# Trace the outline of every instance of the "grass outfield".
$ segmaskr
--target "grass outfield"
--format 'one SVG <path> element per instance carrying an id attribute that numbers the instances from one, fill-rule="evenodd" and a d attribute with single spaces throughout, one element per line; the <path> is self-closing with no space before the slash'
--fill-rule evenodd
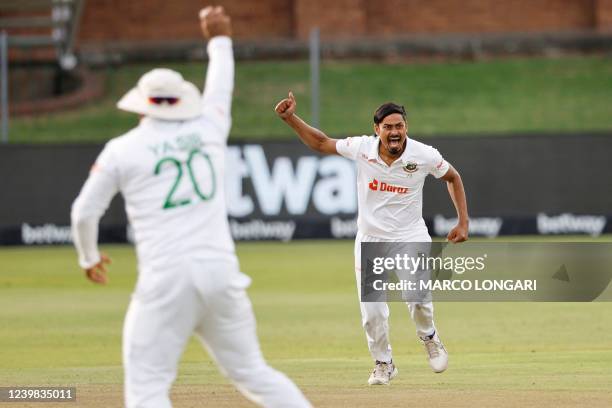
<path id="1" fill-rule="evenodd" d="M 292 377 L 317 407 L 415 406 L 448 407 L 494 406 L 499 407 L 612 407 L 612 303 L 436 303 L 436 321 L 450 354 L 450 369 L 442 374 L 433 374 L 427 364 L 424 353 L 414 334 L 414 327 L 403 304 L 391 304 L 391 333 L 399 375 L 389 387 L 367 387 L 366 381 L 372 366 L 361 327 L 352 263 L 352 242 L 241 243 L 238 247 L 242 269 L 255 279 L 249 291 L 254 304 L 261 344 L 268 361 Z M 108 246 L 103 248 L 113 259 L 109 286 L 94 286 L 84 279 L 76 264 L 76 256 L 70 247 L 24 248 L 0 248 L 0 385 L 77 385 L 78 403 L 64 406 L 103 407 L 122 406 L 122 377 L 120 340 L 123 317 L 135 279 L 135 258 L 129 246 Z M 173 399 L 177 407 L 213 406 L 218 407 L 251 407 L 224 379 L 198 344 L 193 339 L 183 357 Z"/>
<path id="2" fill-rule="evenodd" d="M 372 132 L 372 115 L 375 108 L 385 101 L 394 100 L 406 105 L 409 112 L 410 133 L 421 136 L 447 134 L 491 132 L 562 132 L 612 129 L 612 66 L 610 57 L 593 57 L 514 59 L 474 62 L 397 64 L 382 64 L 373 62 L 323 61 L 321 75 L 321 128 L 331 135 L 344 136 Z M 237 66 L 232 139 L 289 139 L 295 137 L 273 113 L 273 106 L 292 89 L 298 100 L 298 111 L 306 120 L 310 118 L 308 62 L 239 62 Z M 70 112 L 11 119 L 11 142 L 100 142 L 122 134 L 136 124 L 136 116 L 118 111 L 114 105 L 121 95 L 134 85 L 141 74 L 151 69 L 154 65 L 130 65 L 107 71 L 105 98 Z M 165 64 L 183 73 L 186 78 L 199 85 L 203 82 L 203 67 L 201 63 L 177 64 Z"/>

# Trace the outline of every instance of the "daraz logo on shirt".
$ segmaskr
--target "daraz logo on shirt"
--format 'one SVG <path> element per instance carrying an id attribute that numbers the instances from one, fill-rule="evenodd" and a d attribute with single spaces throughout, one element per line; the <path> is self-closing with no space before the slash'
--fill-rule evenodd
<path id="1" fill-rule="evenodd" d="M 404 194 L 408 193 L 409 189 L 405 187 L 397 186 L 389 184 L 384 182 L 380 182 L 376 179 L 373 179 L 368 185 L 370 190 L 375 191 L 391 192 L 398 194 Z"/>

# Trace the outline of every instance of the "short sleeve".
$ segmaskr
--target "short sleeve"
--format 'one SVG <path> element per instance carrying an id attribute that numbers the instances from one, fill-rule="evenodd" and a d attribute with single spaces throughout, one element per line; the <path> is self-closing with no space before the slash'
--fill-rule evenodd
<path id="1" fill-rule="evenodd" d="M 449 169 L 450 165 L 442 156 L 437 149 L 431 147 L 429 156 L 430 156 L 428 161 L 429 165 L 429 174 L 433 175 L 435 178 L 439 178 L 445 175 Z"/>
<path id="2" fill-rule="evenodd" d="M 350 137 L 342 139 L 337 140 L 336 145 L 336 149 L 339 154 L 348 159 L 352 160 L 356 160 L 358 156 L 359 151 L 363 141 L 363 136 L 359 137 Z"/>

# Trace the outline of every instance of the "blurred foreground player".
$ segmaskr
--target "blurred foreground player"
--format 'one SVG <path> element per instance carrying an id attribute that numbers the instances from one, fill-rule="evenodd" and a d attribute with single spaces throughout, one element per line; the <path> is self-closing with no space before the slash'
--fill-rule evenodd
<path id="1" fill-rule="evenodd" d="M 203 95 L 178 73 L 167 69 L 156 69 L 146 74 L 117 104 L 120 109 L 141 114 L 143 118 L 138 126 L 124 135 L 110 141 L 98 157 L 89 177 L 72 207 L 72 227 L 80 265 L 93 282 L 103 284 L 107 281 L 105 265 L 110 260 L 97 249 L 98 222 L 116 193 L 122 192 L 128 217 L 134 230 L 138 259 L 139 277 L 125 320 L 123 338 L 123 358 L 125 374 L 125 402 L 127 407 L 170 408 L 169 390 L 176 376 L 179 359 L 190 336 L 195 332 L 222 371 L 245 397 L 264 407 L 310 407 L 309 403 L 291 380 L 265 363 L 259 347 L 253 310 L 245 289 L 250 285 L 250 278 L 240 272 L 227 220 L 224 186 L 226 140 L 230 130 L 234 69 L 230 20 L 221 7 L 208 7 L 200 12 L 201 27 L 208 42 L 209 66 Z"/>
<path id="2" fill-rule="evenodd" d="M 385 103 L 376 110 L 374 117 L 374 136 L 351 137 L 337 140 L 330 138 L 319 130 L 310 126 L 296 115 L 296 100 L 290 91 L 289 97 L 279 102 L 275 108 L 276 113 L 292 128 L 306 145 L 315 151 L 326 154 L 338 154 L 356 162 L 357 167 L 358 217 L 358 231 L 355 244 L 355 270 L 359 294 L 361 287 L 361 242 L 404 242 L 423 243 L 432 242 L 422 216 L 422 190 L 425 178 L 430 174 L 447 182 L 448 190 L 458 215 L 458 223 L 448 234 L 447 239 L 455 243 L 465 241 L 468 235 L 468 215 L 464 189 L 459 173 L 445 160 L 435 148 L 408 138 L 407 131 L 406 113 L 403 107 L 393 103 Z M 375 367 L 368 380 L 369 385 L 388 384 L 398 371 L 392 360 L 388 323 L 389 309 L 386 302 L 360 302 L 362 321 L 366 334 L 369 350 L 375 362 Z M 433 305 L 431 301 L 408 302 L 409 311 L 416 326 L 417 334 L 424 344 L 431 368 L 436 372 L 443 372 L 448 366 L 448 355 L 436 330 L 433 319 Z M 391 188 L 383 188 L 383 184 Z"/>

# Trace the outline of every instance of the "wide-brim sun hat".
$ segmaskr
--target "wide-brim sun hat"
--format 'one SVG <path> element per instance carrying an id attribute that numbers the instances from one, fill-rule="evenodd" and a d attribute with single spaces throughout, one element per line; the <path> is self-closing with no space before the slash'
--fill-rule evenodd
<path id="1" fill-rule="evenodd" d="M 180 73 L 166 68 L 157 68 L 148 72 L 141 77 L 136 86 L 126 93 L 117 103 L 117 107 L 122 110 L 164 120 L 185 120 L 194 118 L 202 114 L 202 99 L 199 89 L 193 84 L 185 80 Z"/>

